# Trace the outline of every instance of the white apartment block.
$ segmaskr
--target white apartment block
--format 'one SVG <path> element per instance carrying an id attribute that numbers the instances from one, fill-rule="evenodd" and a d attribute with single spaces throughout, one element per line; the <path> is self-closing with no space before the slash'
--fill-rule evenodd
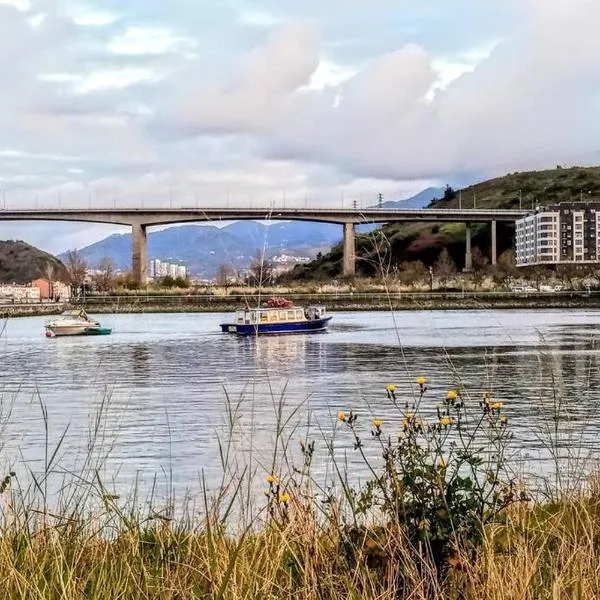
<path id="1" fill-rule="evenodd" d="M 180 278 L 187 279 L 187 267 L 182 265 L 171 263 L 157 259 L 152 259 L 149 264 L 149 276 L 156 280 L 169 276 L 173 278 Z"/>
<path id="2" fill-rule="evenodd" d="M 545 264 L 583 264 L 600 262 L 600 203 L 584 203 L 570 202 L 548 207 L 517 221 L 515 240 L 517 266 L 523 266 Z"/>

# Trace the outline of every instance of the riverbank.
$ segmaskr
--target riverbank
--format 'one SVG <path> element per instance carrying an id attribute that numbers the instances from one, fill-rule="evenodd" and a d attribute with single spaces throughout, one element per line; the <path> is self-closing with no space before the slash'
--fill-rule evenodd
<path id="1" fill-rule="evenodd" d="M 297 305 L 323 304 L 331 312 L 370 311 L 453 310 L 528 309 L 559 309 L 600 308 L 600 293 L 592 292 L 537 293 L 523 294 L 499 292 L 467 293 L 408 293 L 394 294 L 372 293 L 324 294 L 290 294 L 286 296 Z M 80 304 L 90 312 L 99 313 L 230 312 L 245 305 L 258 306 L 268 298 L 266 294 L 262 296 L 255 295 L 215 296 L 210 295 L 198 296 L 145 296 L 95 297 L 87 298 Z"/>
<path id="2" fill-rule="evenodd" d="M 452 310 L 544 309 L 600 309 L 600 292 L 522 293 L 490 292 L 450 293 L 417 293 L 387 294 L 377 293 L 321 294 L 291 294 L 287 296 L 297 305 L 323 304 L 331 312 L 377 311 Z M 188 296 L 184 295 L 139 295 L 122 296 L 91 296 L 79 299 L 71 305 L 57 304 L 36 304 L 0 306 L 0 318 L 55 315 L 72 306 L 82 307 L 91 314 L 141 313 L 221 313 L 231 312 L 244 305 L 255 306 L 262 304 L 270 296 L 246 295 L 219 296 L 215 295 Z"/>
<path id="3" fill-rule="evenodd" d="M 0 305 L 0 318 L 3 319 L 18 317 L 35 316 L 50 316 L 60 314 L 65 308 L 65 304 L 51 303 L 46 303 L 42 304 L 26 304 Z"/>

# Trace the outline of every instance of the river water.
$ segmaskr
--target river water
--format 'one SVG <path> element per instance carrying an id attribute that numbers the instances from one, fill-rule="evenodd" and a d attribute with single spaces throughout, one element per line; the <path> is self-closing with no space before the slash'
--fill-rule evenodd
<path id="1" fill-rule="evenodd" d="M 201 477 L 212 486 L 222 473 L 218 441 L 234 440 L 233 462 L 253 464 L 259 473 L 270 471 L 278 413 L 287 420 L 285 436 L 294 448 L 303 434 L 316 441 L 316 463 L 326 471 L 328 467 L 325 440 L 332 437 L 338 410 L 355 410 L 368 432 L 368 421 L 375 417 L 384 419 L 386 431 L 395 432 L 401 427 L 398 412 L 386 397 L 385 385 L 394 382 L 402 399 L 415 394 L 414 378 L 423 374 L 430 382 L 423 409 L 431 416 L 448 389 L 462 387 L 469 402 L 477 403 L 485 389 L 504 402 L 515 437 L 511 441 L 511 459 L 520 473 L 552 473 L 556 451 L 563 465 L 581 459 L 593 459 L 600 448 L 600 311 L 537 311 L 435 311 L 388 313 L 336 313 L 329 333 L 247 339 L 219 333 L 218 325 L 227 315 L 203 314 L 102 315 L 98 320 L 114 330 L 112 336 L 46 339 L 43 335 L 44 318 L 11 319 L 0 323 L 1 467 L 21 472 L 42 470 L 58 446 L 52 465 L 67 472 L 81 468 L 95 438 L 94 456 L 108 485 L 119 492 L 139 481 L 176 491 L 199 490 Z M 337 430 L 336 442 L 344 453 L 352 454 L 352 441 Z"/>

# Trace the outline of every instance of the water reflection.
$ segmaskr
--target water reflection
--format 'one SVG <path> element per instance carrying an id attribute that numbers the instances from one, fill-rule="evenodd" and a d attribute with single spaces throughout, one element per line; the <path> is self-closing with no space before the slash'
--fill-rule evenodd
<path id="1" fill-rule="evenodd" d="M 274 442 L 277 412 L 282 402 L 297 437 L 306 426 L 310 412 L 315 439 L 331 435 L 339 408 L 354 409 L 365 421 L 375 415 L 384 418 L 390 430 L 399 426 L 399 416 L 384 395 L 386 383 L 397 383 L 400 398 L 412 398 L 415 375 L 426 374 L 431 385 L 423 410 L 433 417 L 436 405 L 450 387 L 463 387 L 474 404 L 486 389 L 505 402 L 515 433 L 513 455 L 527 469 L 543 470 L 552 466 L 551 441 L 562 457 L 593 454 L 600 448 L 600 426 L 593 418 L 599 408 L 600 313 L 593 311 L 451 311 L 389 314 L 379 313 L 337 314 L 329 334 L 243 338 L 217 333 L 221 315 L 116 315 L 109 318 L 115 332 L 111 337 L 50 340 L 41 337 L 43 319 L 14 319 L 5 330 L 0 345 L 0 396 L 14 407 L 5 434 L 5 461 L 42 460 L 45 430 L 38 399 L 47 404 L 53 443 L 69 425 L 63 448 L 65 463 L 76 463 L 86 450 L 90 418 L 103 400 L 109 404 L 104 419 L 104 435 L 113 447 L 105 469 L 122 484 L 132 481 L 138 473 L 172 472 L 175 487 L 196 486 L 201 470 L 210 480 L 220 473 L 218 439 L 227 429 L 227 403 L 235 405 L 235 438 L 239 448 L 259 459 L 267 458 Z M 339 446 L 351 454 L 350 440 L 338 439 Z M 319 467 L 325 472 L 328 462 L 323 457 Z"/>

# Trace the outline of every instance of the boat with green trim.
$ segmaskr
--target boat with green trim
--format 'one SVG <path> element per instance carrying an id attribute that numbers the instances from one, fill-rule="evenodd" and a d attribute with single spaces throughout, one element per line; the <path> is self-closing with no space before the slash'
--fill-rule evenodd
<path id="1" fill-rule="evenodd" d="M 100 326 L 100 323 L 90 318 L 83 309 L 76 309 L 63 312 L 60 318 L 45 325 L 46 337 L 69 336 L 98 335 L 108 335 L 112 333 L 112 329 Z"/>

